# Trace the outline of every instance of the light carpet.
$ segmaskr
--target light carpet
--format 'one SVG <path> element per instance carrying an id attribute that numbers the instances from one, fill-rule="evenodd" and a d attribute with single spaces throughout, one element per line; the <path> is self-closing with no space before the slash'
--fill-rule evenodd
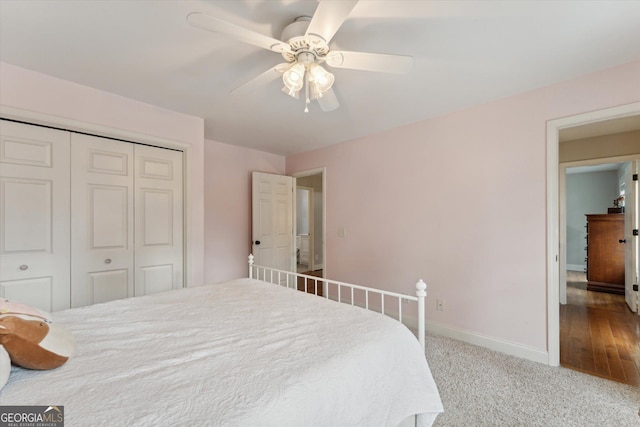
<path id="1" fill-rule="evenodd" d="M 427 358 L 441 395 L 445 411 L 436 420 L 434 426 L 618 426 L 640 426 L 640 389 L 635 387 L 596 377 L 559 367 L 552 367 L 440 336 L 427 334 Z"/>

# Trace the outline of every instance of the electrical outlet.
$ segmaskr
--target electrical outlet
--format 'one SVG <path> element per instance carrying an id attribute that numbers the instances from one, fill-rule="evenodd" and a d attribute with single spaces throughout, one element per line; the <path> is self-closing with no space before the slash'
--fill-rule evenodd
<path id="1" fill-rule="evenodd" d="M 444 301 L 440 299 L 436 299 L 436 310 L 439 311 L 445 311 L 445 306 Z"/>

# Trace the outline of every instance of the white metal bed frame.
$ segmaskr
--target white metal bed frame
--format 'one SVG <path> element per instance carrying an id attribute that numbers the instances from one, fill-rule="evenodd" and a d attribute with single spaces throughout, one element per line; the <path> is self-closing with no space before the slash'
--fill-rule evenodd
<path id="1" fill-rule="evenodd" d="M 402 307 L 403 301 L 413 301 L 417 303 L 418 309 L 418 338 L 424 355 L 425 349 L 425 312 L 426 284 L 421 278 L 416 285 L 416 296 L 409 295 L 371 288 L 304 274 L 267 267 L 254 265 L 254 257 L 251 253 L 248 258 L 249 268 L 249 278 L 261 280 L 291 288 L 298 289 L 298 278 L 304 279 L 304 291 L 309 293 L 309 284 L 313 284 L 313 294 L 329 299 L 329 287 L 333 285 L 337 288 L 337 302 L 349 303 L 355 306 L 354 290 L 364 291 L 365 299 L 364 309 L 380 312 L 389 315 L 385 310 L 385 296 L 397 300 L 398 313 L 392 316 L 402 323 Z M 374 308 L 369 306 L 369 294 L 380 295 L 381 307 Z M 343 301 L 342 288 L 349 288 L 349 301 Z M 323 290 L 322 296 L 318 295 L 319 283 Z"/>

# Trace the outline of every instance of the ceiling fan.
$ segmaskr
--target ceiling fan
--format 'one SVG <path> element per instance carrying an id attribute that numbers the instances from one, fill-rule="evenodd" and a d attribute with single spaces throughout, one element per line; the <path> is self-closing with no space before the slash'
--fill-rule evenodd
<path id="1" fill-rule="evenodd" d="M 334 75 L 325 69 L 322 64 L 335 68 L 342 68 L 400 74 L 408 73 L 412 68 L 413 60 L 411 56 L 331 50 L 329 43 L 359 0 L 320 1 L 313 17 L 303 16 L 298 18 L 284 29 L 280 40 L 253 31 L 204 13 L 194 12 L 187 16 L 188 23 L 197 28 L 227 35 L 237 40 L 281 54 L 285 61 L 273 67 L 251 80 L 236 88 L 232 92 L 251 90 L 262 85 L 267 84 L 281 76 L 284 84 L 283 91 L 298 100 L 301 89 L 305 91 L 305 112 L 308 112 L 308 106 L 312 99 L 317 101 L 324 112 L 335 110 L 339 104 L 332 87 L 335 80 Z"/>

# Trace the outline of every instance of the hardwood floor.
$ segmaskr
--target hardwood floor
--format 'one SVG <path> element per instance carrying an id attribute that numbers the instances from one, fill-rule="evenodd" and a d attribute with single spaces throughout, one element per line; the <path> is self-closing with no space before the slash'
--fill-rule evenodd
<path id="1" fill-rule="evenodd" d="M 305 278 L 298 278 L 298 282 L 297 284 L 298 290 L 305 290 L 309 293 L 313 293 L 320 296 L 323 296 L 323 287 L 321 281 L 316 281 L 312 279 L 307 279 L 305 284 Z M 309 271 L 302 273 L 306 275 L 321 278 L 323 277 L 323 270 L 316 270 L 314 271 Z"/>
<path id="2" fill-rule="evenodd" d="M 567 286 L 567 304 L 560 307 L 560 362 L 562 366 L 627 384 L 640 386 L 640 317 L 629 310 L 622 295 L 590 291 L 576 287 Z"/>

